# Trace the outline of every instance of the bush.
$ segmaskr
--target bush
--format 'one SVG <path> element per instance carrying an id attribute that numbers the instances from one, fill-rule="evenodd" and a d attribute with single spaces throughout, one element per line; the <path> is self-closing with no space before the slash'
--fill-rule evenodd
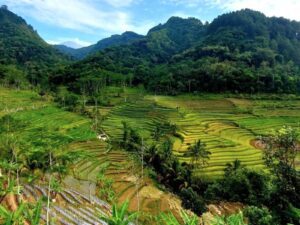
<path id="1" fill-rule="evenodd" d="M 71 94 L 67 94 L 65 97 L 65 106 L 67 106 L 69 110 L 74 110 L 76 107 L 78 103 L 79 99 L 79 97 L 77 95 L 73 94 L 69 93 Z"/>
<path id="2" fill-rule="evenodd" d="M 182 204 L 185 208 L 190 209 L 194 212 L 196 212 L 199 216 L 207 210 L 206 205 L 204 199 L 200 196 L 190 187 L 189 188 L 185 188 L 181 190 L 180 195 L 182 200 Z"/>
<path id="3" fill-rule="evenodd" d="M 242 212 L 238 212 L 240 213 L 229 215 L 231 216 L 216 216 L 211 223 L 213 225 L 246 225 L 244 221 L 244 216 Z"/>
<path id="4" fill-rule="evenodd" d="M 267 208 L 261 208 L 254 206 L 250 206 L 244 209 L 244 215 L 248 218 L 249 224 L 250 225 L 274 225 L 276 224 L 273 219 L 271 214 L 270 213 Z"/>
<path id="5" fill-rule="evenodd" d="M 270 186 L 270 180 L 267 175 L 261 172 L 253 171 L 245 168 L 240 165 L 237 162 L 235 166 L 230 164 L 225 170 L 225 177 L 209 185 L 205 193 L 206 198 L 212 200 L 218 200 L 225 199 L 231 201 L 239 201 L 247 204 L 256 205 L 261 205 L 266 203 L 270 198 L 271 193 Z"/>

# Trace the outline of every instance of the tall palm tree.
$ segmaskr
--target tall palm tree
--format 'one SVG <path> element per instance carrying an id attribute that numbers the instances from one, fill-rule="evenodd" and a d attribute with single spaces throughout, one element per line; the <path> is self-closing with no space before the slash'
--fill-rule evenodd
<path id="1" fill-rule="evenodd" d="M 227 163 L 226 165 L 225 172 L 225 177 L 230 174 L 233 173 L 235 174 L 239 169 L 243 168 L 243 165 L 242 165 L 240 160 L 237 159 L 235 160 L 231 163 Z"/>
<path id="2" fill-rule="evenodd" d="M 122 143 L 124 148 L 126 148 L 129 141 L 129 127 L 126 121 L 122 121 L 123 128 L 123 132 Z"/>
<path id="3" fill-rule="evenodd" d="M 188 148 L 188 152 L 184 155 L 191 157 L 191 164 L 192 164 L 194 168 L 202 167 L 207 164 L 207 160 L 210 158 L 211 152 L 207 150 L 206 149 L 206 144 L 201 141 L 202 140 L 196 140 L 194 144 L 189 146 Z"/>
<path id="4" fill-rule="evenodd" d="M 139 213 L 135 213 L 129 214 L 128 211 L 129 202 L 127 201 L 126 201 L 119 207 L 115 204 L 112 209 L 112 214 L 111 216 L 101 217 L 99 218 L 105 221 L 108 225 L 128 225 L 132 223 L 137 217 Z"/>
<path id="5" fill-rule="evenodd" d="M 166 162 L 167 161 L 172 157 L 173 151 L 172 153 L 173 148 L 173 144 L 171 140 L 169 138 L 165 141 L 164 141 L 161 147 L 163 158 L 164 158 Z"/>

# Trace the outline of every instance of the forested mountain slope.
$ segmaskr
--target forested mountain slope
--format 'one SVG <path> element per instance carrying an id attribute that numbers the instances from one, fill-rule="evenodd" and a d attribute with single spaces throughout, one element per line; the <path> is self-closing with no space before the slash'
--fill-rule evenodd
<path id="1" fill-rule="evenodd" d="M 112 35 L 111 37 L 105 38 L 97 42 L 96 44 L 81 48 L 77 49 L 75 49 L 62 45 L 55 45 L 54 47 L 63 53 L 73 57 L 76 59 L 82 59 L 88 55 L 95 53 L 106 48 L 108 48 L 114 46 L 126 45 L 143 38 L 143 36 L 135 33 L 133 32 L 127 31 L 120 35 Z"/>
<path id="2" fill-rule="evenodd" d="M 53 79 L 54 84 L 58 84 L 62 82 L 70 82 L 73 84 L 77 79 L 86 77 L 87 73 L 89 77 L 95 77 L 99 76 L 106 77 L 108 73 L 113 77 L 112 73 L 119 78 L 121 74 L 121 79 L 129 80 L 135 84 L 143 82 L 152 71 L 152 68 L 157 65 L 168 62 L 171 58 L 174 55 L 201 42 L 204 37 L 206 27 L 200 20 L 192 18 L 184 19 L 177 17 L 171 17 L 165 24 L 161 24 L 151 29 L 144 38 L 129 45 L 118 46 L 105 49 L 76 63 L 61 74 L 57 74 Z"/>
<path id="3" fill-rule="evenodd" d="M 279 92 L 294 93 L 299 92 L 300 84 L 299 77 L 300 53 L 300 42 L 299 38 L 300 28 L 300 23 L 282 18 L 270 18 L 259 12 L 247 9 L 222 15 L 215 19 L 212 23 L 203 25 L 199 20 L 191 18 L 185 19 L 173 17 L 165 24 L 152 28 L 144 39 L 127 46 L 122 46 L 106 49 L 73 65 L 64 73 L 63 77 L 68 77 L 67 82 L 75 82 L 77 78 L 84 76 L 83 71 L 91 76 L 101 76 L 109 72 L 125 75 L 123 78 L 131 81 L 135 84 L 143 83 L 150 90 L 170 94 L 185 92 L 203 91 L 222 92 L 228 91 L 235 92 Z M 55 82 L 61 82 L 55 77 Z"/>
<path id="4" fill-rule="evenodd" d="M 31 83 L 35 84 L 46 81 L 50 71 L 58 65 L 64 64 L 69 61 L 68 58 L 46 43 L 31 26 L 27 24 L 25 20 L 13 13 L 4 6 L 0 8 L 0 67 L 1 65 L 0 74 L 0 79 L 7 79 L 7 82 L 16 82 L 16 75 L 20 81 L 28 79 Z"/>

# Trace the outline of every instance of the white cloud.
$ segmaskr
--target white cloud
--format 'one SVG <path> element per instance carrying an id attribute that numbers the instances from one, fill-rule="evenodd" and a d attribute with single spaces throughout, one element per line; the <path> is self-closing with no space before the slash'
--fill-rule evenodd
<path id="1" fill-rule="evenodd" d="M 291 19 L 300 21 L 300 0 L 163 0 L 164 3 L 180 5 L 188 7 L 198 7 L 200 8 L 204 6 L 206 7 L 216 7 L 220 9 L 225 12 L 247 8 L 260 11 L 268 16 L 272 16 L 283 17 Z"/>
<path id="2" fill-rule="evenodd" d="M 196 7 L 200 5 L 201 4 L 205 3 L 206 0 L 163 0 L 163 3 L 168 4 L 183 5 L 187 7 Z"/>
<path id="3" fill-rule="evenodd" d="M 104 4 L 98 4 L 104 1 L 82 0 L 11 0 L 4 0 L 4 4 L 6 4 L 14 11 L 19 14 L 24 14 L 33 18 L 38 21 L 65 28 L 82 31 L 88 33 L 95 33 L 95 30 L 100 29 L 109 34 L 122 32 L 130 29 L 135 30 L 135 28 L 140 29 L 140 25 L 136 27 L 134 23 L 131 22 L 131 18 L 129 13 L 113 8 L 108 9 Z M 134 0 L 123 0 L 123 4 L 129 4 Z M 109 0 L 113 4 L 122 3 L 118 0 Z"/>
<path id="4" fill-rule="evenodd" d="M 60 44 L 68 42 L 73 43 L 77 45 L 79 46 L 77 47 L 82 47 L 89 46 L 93 43 L 79 39 L 80 38 L 58 38 L 54 40 L 46 40 L 46 42 L 53 45 Z"/>
<path id="5" fill-rule="evenodd" d="M 133 3 L 137 1 L 138 0 L 105 0 L 105 2 L 106 2 L 110 5 L 114 7 L 127 7 L 131 5 Z"/>
<path id="6" fill-rule="evenodd" d="M 298 0 L 214 0 L 210 1 L 206 0 L 206 2 L 212 2 L 209 4 L 213 4 L 225 10 L 237 10 L 241 9 L 248 8 L 260 11 L 264 13 L 268 16 L 272 16 L 283 17 L 295 20 L 300 20 L 300 1 Z"/>

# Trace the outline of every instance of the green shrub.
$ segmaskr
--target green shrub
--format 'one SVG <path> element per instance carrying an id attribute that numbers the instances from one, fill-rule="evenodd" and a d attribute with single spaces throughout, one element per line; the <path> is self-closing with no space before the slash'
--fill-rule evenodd
<path id="1" fill-rule="evenodd" d="M 210 223 L 213 225 L 246 225 L 246 223 L 244 221 L 244 217 L 242 212 L 239 212 L 241 213 L 231 215 L 227 217 L 223 216 L 216 216 L 212 222 Z"/>
<path id="2" fill-rule="evenodd" d="M 240 162 L 234 162 L 234 164 L 229 164 L 225 170 L 225 175 L 223 179 L 215 181 L 214 183 L 210 184 L 205 192 L 205 198 L 213 200 L 218 200 L 225 199 L 231 201 L 239 201 L 248 204 L 255 205 L 259 205 L 263 204 L 269 200 L 271 194 L 270 185 L 270 180 L 267 175 L 262 172 L 254 171 L 248 169 L 241 166 Z"/>
<path id="3" fill-rule="evenodd" d="M 274 225 L 276 224 L 273 219 L 272 216 L 267 208 L 261 208 L 254 206 L 250 206 L 246 208 L 243 210 L 244 214 L 248 219 L 249 224 L 252 225 Z"/>
<path id="4" fill-rule="evenodd" d="M 180 195 L 182 200 L 182 204 L 185 208 L 190 209 L 195 212 L 199 215 L 203 213 L 207 210 L 206 205 L 204 199 L 200 196 L 190 187 L 189 188 L 185 188 L 181 190 Z"/>

